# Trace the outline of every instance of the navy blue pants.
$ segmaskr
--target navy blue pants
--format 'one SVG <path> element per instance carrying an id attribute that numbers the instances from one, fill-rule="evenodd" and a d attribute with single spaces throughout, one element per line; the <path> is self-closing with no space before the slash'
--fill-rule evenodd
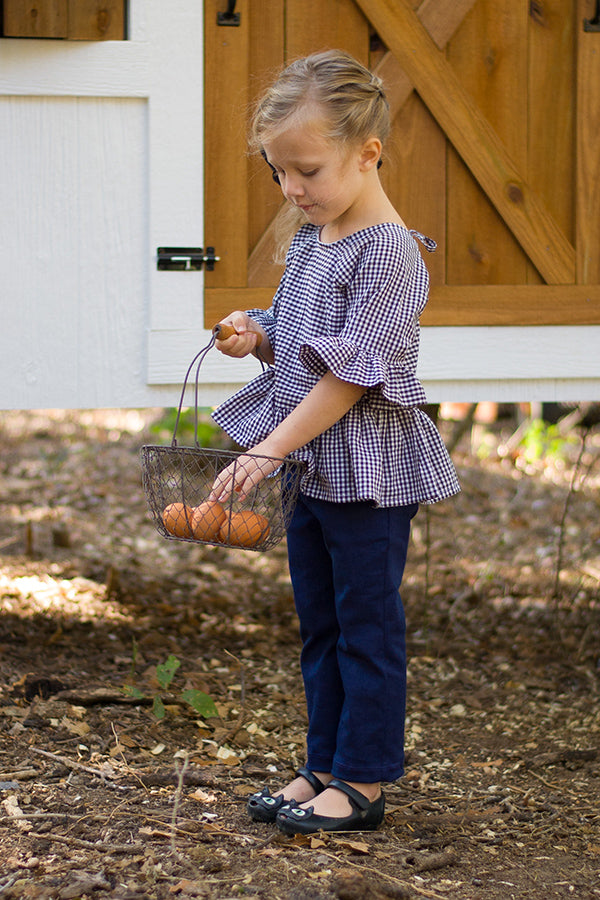
<path id="1" fill-rule="evenodd" d="M 308 711 L 307 765 L 312 771 L 327 772 L 345 780 L 366 783 L 397 780 L 404 772 L 404 726 L 406 702 L 406 673 L 405 616 L 399 592 L 406 560 L 411 521 L 419 505 L 378 509 L 364 502 L 337 504 L 300 496 L 288 532 L 288 557 L 303 646 L 300 658 Z"/>

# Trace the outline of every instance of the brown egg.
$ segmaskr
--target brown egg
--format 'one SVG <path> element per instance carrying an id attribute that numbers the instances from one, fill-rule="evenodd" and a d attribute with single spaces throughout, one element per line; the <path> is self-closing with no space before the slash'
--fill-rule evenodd
<path id="1" fill-rule="evenodd" d="M 215 541 L 219 541 L 219 532 L 222 525 L 226 518 L 226 513 L 222 505 L 217 501 L 205 501 L 192 510 L 191 524 L 193 537 L 198 540 L 211 542 Z"/>
<path id="2" fill-rule="evenodd" d="M 190 538 L 192 535 L 191 525 L 193 512 L 193 507 L 187 506 L 180 502 L 175 502 L 170 504 L 164 509 L 162 518 L 166 529 L 172 534 L 178 537 Z"/>
<path id="3" fill-rule="evenodd" d="M 220 530 L 220 541 L 234 546 L 246 548 L 254 547 L 266 539 L 270 530 L 268 522 L 264 516 L 249 510 L 245 510 L 231 514 L 230 518 L 225 520 Z"/>

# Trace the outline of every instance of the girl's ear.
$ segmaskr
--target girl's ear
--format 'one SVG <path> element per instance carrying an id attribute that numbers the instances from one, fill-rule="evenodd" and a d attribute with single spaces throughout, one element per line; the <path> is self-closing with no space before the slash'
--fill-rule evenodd
<path id="1" fill-rule="evenodd" d="M 362 171 L 368 171 L 373 168 L 379 167 L 382 149 L 382 144 L 379 138 L 372 136 L 365 141 L 360 151 L 359 160 L 359 166 Z"/>

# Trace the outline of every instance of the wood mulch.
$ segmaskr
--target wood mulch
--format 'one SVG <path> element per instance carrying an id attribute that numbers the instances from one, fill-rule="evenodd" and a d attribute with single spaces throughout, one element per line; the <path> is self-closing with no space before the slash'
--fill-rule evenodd
<path id="1" fill-rule="evenodd" d="M 303 761 L 305 711 L 299 670 L 297 627 L 283 544 L 266 554 L 163 540 L 149 520 L 140 483 L 139 446 L 164 441 L 149 429 L 163 411 L 136 411 L 3 413 L 0 422 L 0 892 L 1 900 L 86 898 L 120 900 L 253 897 L 268 900 L 381 900 L 388 898 L 535 899 L 600 897 L 600 499 L 600 432 L 576 428 L 565 440 L 541 448 L 511 439 L 517 424 L 510 420 L 468 428 L 453 453 L 464 490 L 458 498 L 418 513 L 403 592 L 409 627 L 409 695 L 406 776 L 386 787 L 387 815 L 379 832 L 288 838 L 245 817 L 245 797 L 266 782 L 274 789 Z M 185 699 L 193 689 L 214 700 L 217 714 L 203 716 Z M 162 668 L 171 656 L 178 663 L 167 685 Z M 451 441 L 454 426 L 443 421 L 444 436 Z"/>

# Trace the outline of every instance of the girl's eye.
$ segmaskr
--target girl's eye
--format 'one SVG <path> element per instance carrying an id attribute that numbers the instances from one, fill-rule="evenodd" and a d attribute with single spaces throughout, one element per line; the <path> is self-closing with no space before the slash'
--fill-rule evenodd
<path id="1" fill-rule="evenodd" d="M 315 175 L 318 173 L 318 169 L 316 169 L 309 171 L 305 172 L 301 172 L 302 177 L 310 177 Z"/>

